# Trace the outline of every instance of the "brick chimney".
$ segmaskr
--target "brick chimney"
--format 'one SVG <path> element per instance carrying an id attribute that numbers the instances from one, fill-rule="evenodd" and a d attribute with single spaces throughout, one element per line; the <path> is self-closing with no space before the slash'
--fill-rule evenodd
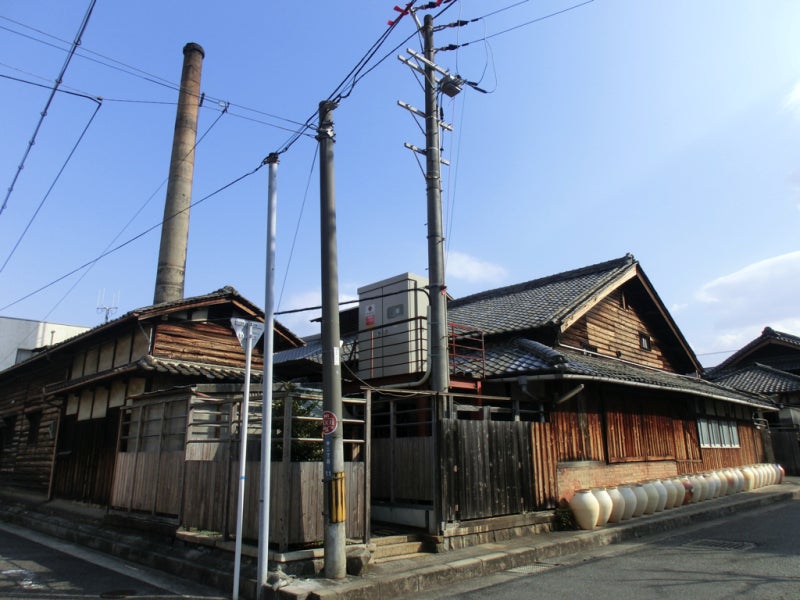
<path id="1" fill-rule="evenodd" d="M 200 94 L 201 73 L 204 50 L 197 43 L 187 43 L 183 49 L 184 58 L 174 134 L 159 254 L 154 297 L 154 304 L 182 299 L 184 295 L 185 272 L 189 227 L 189 209 L 191 202 L 194 162 L 194 148 L 196 141 Z"/>

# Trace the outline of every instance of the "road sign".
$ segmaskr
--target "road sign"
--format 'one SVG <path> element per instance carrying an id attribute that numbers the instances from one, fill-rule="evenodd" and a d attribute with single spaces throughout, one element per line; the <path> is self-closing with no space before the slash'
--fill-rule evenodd
<path id="1" fill-rule="evenodd" d="M 323 435 L 327 435 L 331 434 L 337 430 L 338 424 L 338 419 L 335 413 L 331 411 L 324 411 L 322 417 L 322 431 Z"/>

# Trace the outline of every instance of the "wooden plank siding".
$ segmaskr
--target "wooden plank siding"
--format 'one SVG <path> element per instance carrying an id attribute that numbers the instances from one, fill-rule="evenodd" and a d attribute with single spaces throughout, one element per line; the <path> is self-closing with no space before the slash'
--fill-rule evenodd
<path id="1" fill-rule="evenodd" d="M 17 374 L 0 380 L 0 416 L 4 429 L 0 446 L 0 482 L 4 485 L 20 487 L 41 493 L 48 493 L 50 484 L 61 407 L 51 400 L 47 401 L 42 390 L 48 384 L 64 377 L 68 365 L 62 360 L 55 359 L 36 369 L 22 369 Z"/>
<path id="2" fill-rule="evenodd" d="M 109 409 L 104 418 L 79 421 L 76 416 L 63 417 L 61 424 L 54 478 L 54 494 L 60 498 L 84 501 L 104 505 L 109 502 L 112 487 L 119 417 L 119 409 Z"/>
<path id="3" fill-rule="evenodd" d="M 599 402 L 596 398 L 590 397 L 586 393 L 581 393 L 576 397 L 563 404 L 558 406 L 551 412 L 550 416 L 554 431 L 555 457 L 558 462 L 571 461 L 606 461 L 606 455 L 604 445 L 603 428 Z"/>
<path id="4" fill-rule="evenodd" d="M 443 459 L 442 477 L 446 520 L 459 521 L 522 513 L 533 510 L 535 504 L 533 488 L 532 437 L 529 424 L 518 421 L 503 421 L 444 419 L 440 422 Z"/>
<path id="5" fill-rule="evenodd" d="M 556 472 L 557 460 L 554 449 L 553 425 L 548 422 L 531 422 L 533 475 L 534 479 L 534 505 L 537 510 L 555 508 L 557 504 L 557 485 Z"/>
<path id="6" fill-rule="evenodd" d="M 371 481 L 371 495 L 373 499 L 394 502 L 429 503 L 433 501 L 433 437 L 421 437 L 373 438 L 371 446 L 372 458 Z"/>
<path id="7" fill-rule="evenodd" d="M 243 351 L 237 338 L 228 324 L 193 322 L 167 323 L 156 324 L 152 354 L 157 357 L 206 363 L 242 368 L 244 359 Z M 263 370 L 263 356 L 258 352 L 253 352 L 252 369 Z"/>
<path id="8" fill-rule="evenodd" d="M 585 315 L 563 332 L 560 341 L 564 344 L 580 348 L 589 347 L 596 348 L 598 353 L 608 356 L 616 356 L 619 351 L 622 358 L 642 365 L 661 369 L 671 372 L 676 372 L 664 355 L 658 339 L 650 329 L 634 307 L 625 304 L 622 290 L 616 290 L 603 299 Z M 640 345 L 639 332 L 650 335 L 651 351 L 643 350 Z"/>

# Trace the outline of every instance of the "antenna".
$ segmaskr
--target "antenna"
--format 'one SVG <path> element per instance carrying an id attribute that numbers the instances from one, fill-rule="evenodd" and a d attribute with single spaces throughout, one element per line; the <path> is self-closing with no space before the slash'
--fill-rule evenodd
<path id="1" fill-rule="evenodd" d="M 104 313 L 104 323 L 108 322 L 111 315 L 112 315 L 118 310 L 119 298 L 120 294 L 118 290 L 112 298 L 110 306 L 105 304 L 105 289 L 101 289 L 98 294 L 97 307 L 97 313 Z"/>

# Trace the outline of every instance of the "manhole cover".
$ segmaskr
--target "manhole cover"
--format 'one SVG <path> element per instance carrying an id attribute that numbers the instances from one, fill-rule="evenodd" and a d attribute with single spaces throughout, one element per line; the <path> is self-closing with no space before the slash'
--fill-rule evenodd
<path id="1" fill-rule="evenodd" d="M 685 547 L 714 550 L 748 550 L 756 546 L 754 544 L 749 542 L 724 540 L 704 539 L 696 540 L 684 544 Z"/>
<path id="2" fill-rule="evenodd" d="M 516 573 L 521 574 L 534 574 L 546 570 L 553 568 L 555 565 L 539 563 L 535 563 L 530 565 L 525 565 L 520 567 L 509 569 L 508 572 Z"/>

